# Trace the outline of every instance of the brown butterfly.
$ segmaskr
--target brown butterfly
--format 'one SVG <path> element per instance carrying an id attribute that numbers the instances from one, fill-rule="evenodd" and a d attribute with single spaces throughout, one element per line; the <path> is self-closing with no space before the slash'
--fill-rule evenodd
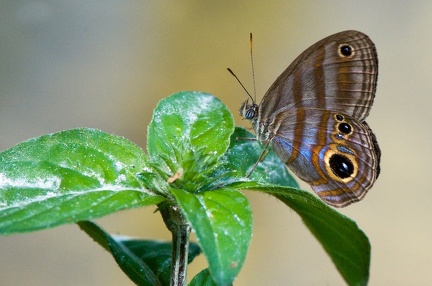
<path id="1" fill-rule="evenodd" d="M 345 31 L 324 38 L 307 49 L 276 79 L 263 98 L 260 104 L 244 102 L 240 110 L 243 117 L 251 121 L 258 140 L 265 146 L 270 146 L 291 171 L 310 185 L 320 198 L 331 206 L 342 207 L 361 200 L 372 186 L 380 173 L 380 162 L 381 152 L 374 134 L 365 121 L 372 106 L 376 90 L 378 70 L 378 60 L 375 46 L 368 36 L 358 31 Z"/>

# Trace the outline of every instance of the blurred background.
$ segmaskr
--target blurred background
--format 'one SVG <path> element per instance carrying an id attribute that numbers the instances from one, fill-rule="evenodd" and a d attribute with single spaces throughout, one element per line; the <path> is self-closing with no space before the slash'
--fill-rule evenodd
<path id="1" fill-rule="evenodd" d="M 364 200 L 339 211 L 355 220 L 368 236 L 372 246 L 370 285 L 426 285 L 432 282 L 432 225 L 430 221 L 432 213 L 431 91 L 432 61 L 432 1 L 265 1 L 178 1 L 68 1 L 2 0 L 0 7 L 0 151 L 24 140 L 44 134 L 77 127 L 92 127 L 124 136 L 145 148 L 146 127 L 151 119 L 152 111 L 159 100 L 179 90 L 197 90 L 211 93 L 220 98 L 234 114 L 237 125 L 249 126 L 238 114 L 239 105 L 247 98 L 240 86 L 225 68 L 231 67 L 251 91 L 252 87 L 249 48 L 249 32 L 254 33 L 254 54 L 257 94 L 259 100 L 277 76 L 305 49 L 322 38 L 343 30 L 356 29 L 368 34 L 377 46 L 380 66 L 377 96 L 368 121 L 377 136 L 383 153 L 381 176 Z M 132 285 L 107 252 L 94 242 L 75 225 L 71 224 L 39 232 L 0 237 L 0 285 Z M 248 192 L 254 214 L 254 237 L 244 266 L 234 285 L 345 285 L 343 280 L 324 251 L 296 214 L 272 197 Z M 97 220 L 108 232 L 147 238 L 170 240 L 170 235 L 153 207 L 117 213 Z M 202 255 L 190 267 L 189 279 L 206 266 L 206 259 Z"/>

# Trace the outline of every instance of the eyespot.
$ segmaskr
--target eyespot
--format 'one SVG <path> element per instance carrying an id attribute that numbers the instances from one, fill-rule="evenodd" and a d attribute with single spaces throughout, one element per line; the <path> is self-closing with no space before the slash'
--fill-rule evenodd
<path id="1" fill-rule="evenodd" d="M 338 154 L 334 154 L 330 157 L 329 162 L 329 164 L 331 169 L 334 174 L 335 175 L 340 178 L 343 179 L 350 177 L 354 172 L 354 166 L 350 159 L 342 155 Z"/>
<path id="2" fill-rule="evenodd" d="M 343 121 L 344 119 L 343 115 L 338 114 L 337 113 L 335 117 L 337 121 Z"/>
<path id="3" fill-rule="evenodd" d="M 350 134 L 352 132 L 352 128 L 350 124 L 343 122 L 338 125 L 338 129 L 341 133 L 346 134 Z"/>
<path id="4" fill-rule="evenodd" d="M 345 44 L 340 44 L 338 48 L 338 53 L 340 57 L 348 57 L 348 58 L 352 57 L 355 53 L 354 49 L 351 45 Z"/>

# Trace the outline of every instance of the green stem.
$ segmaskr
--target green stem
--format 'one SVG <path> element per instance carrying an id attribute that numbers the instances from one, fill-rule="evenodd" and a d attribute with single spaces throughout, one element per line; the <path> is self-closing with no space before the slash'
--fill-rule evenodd
<path id="1" fill-rule="evenodd" d="M 185 286 L 186 284 L 187 271 L 188 261 L 189 239 L 191 228 L 189 224 L 179 209 L 178 205 L 161 204 L 159 207 L 162 217 L 167 227 L 172 234 L 173 246 L 172 251 L 171 274 L 170 286 Z"/>

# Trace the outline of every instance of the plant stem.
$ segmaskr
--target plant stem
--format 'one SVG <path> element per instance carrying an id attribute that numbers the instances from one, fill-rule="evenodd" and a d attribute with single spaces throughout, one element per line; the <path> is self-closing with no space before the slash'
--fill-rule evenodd
<path id="1" fill-rule="evenodd" d="M 160 204 L 159 207 L 162 217 L 167 227 L 172 234 L 173 247 L 172 250 L 171 277 L 170 286 L 182 286 L 186 285 L 187 270 L 188 262 L 189 239 L 191 228 L 189 224 L 181 212 L 177 205 Z"/>

